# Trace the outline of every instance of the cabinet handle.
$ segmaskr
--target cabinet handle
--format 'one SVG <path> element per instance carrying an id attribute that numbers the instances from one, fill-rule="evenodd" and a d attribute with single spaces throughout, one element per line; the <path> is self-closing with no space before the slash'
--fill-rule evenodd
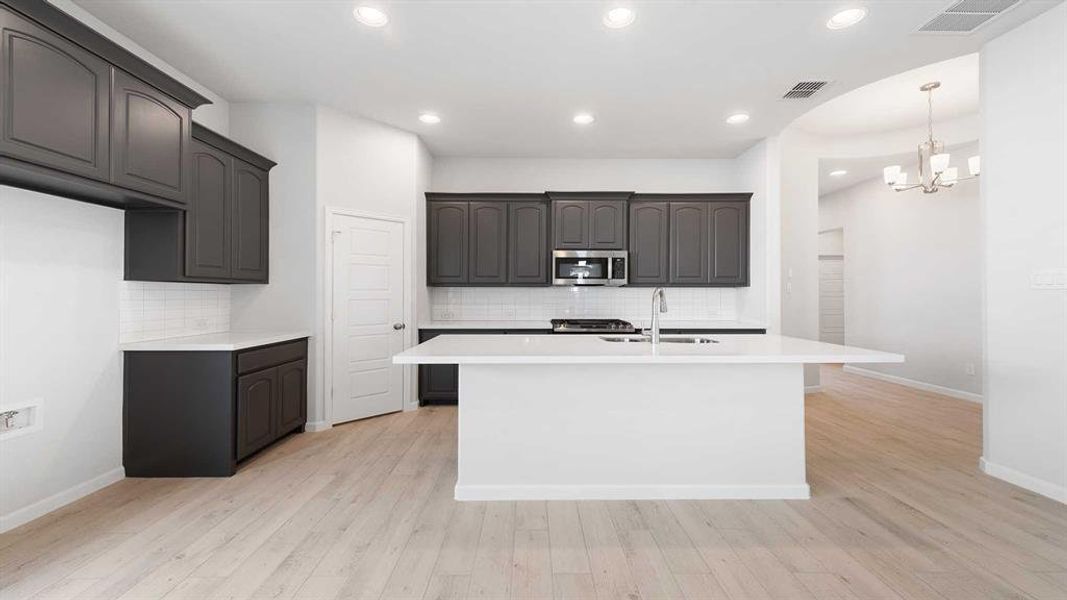
<path id="1" fill-rule="evenodd" d="M 394 323 L 393 325 L 393 329 L 398 331 L 401 330 L 405 329 L 406 325 L 403 323 Z"/>

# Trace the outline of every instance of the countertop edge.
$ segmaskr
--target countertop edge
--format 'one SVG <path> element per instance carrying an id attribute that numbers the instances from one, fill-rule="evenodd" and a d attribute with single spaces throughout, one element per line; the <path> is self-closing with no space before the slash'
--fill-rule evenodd
<path id="1" fill-rule="evenodd" d="M 124 343 L 120 344 L 120 349 L 124 352 L 207 351 L 235 351 L 302 339 L 312 337 L 309 332 L 302 331 L 277 333 L 265 332 L 233 332 L 188 336 Z M 247 339 L 238 339 L 234 341 L 228 341 L 222 340 L 214 341 L 209 338 L 227 335 L 248 336 Z"/>

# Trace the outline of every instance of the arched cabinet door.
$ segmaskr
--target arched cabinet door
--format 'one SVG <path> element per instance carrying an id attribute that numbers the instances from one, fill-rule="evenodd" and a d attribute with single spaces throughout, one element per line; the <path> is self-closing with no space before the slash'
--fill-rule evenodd
<path id="1" fill-rule="evenodd" d="M 269 181 L 267 172 L 234 157 L 233 181 L 232 240 L 232 279 L 254 281 L 266 283 L 268 279 L 269 253 Z"/>
<path id="2" fill-rule="evenodd" d="M 428 284 L 435 285 L 463 284 L 468 282 L 468 242 L 469 228 L 468 213 L 469 203 L 464 201 L 427 202 L 428 256 Z"/>
<path id="3" fill-rule="evenodd" d="M 164 198 L 182 204 L 186 203 L 191 181 L 189 161 L 190 155 L 191 110 L 150 85 L 120 70 L 115 68 L 112 89 L 111 182 L 116 185 Z"/>
<path id="4" fill-rule="evenodd" d="M 0 155 L 73 174 L 106 182 L 109 178 L 109 95 L 111 68 L 108 63 L 62 37 L 38 26 L 0 4 Z"/>
<path id="5" fill-rule="evenodd" d="M 193 180 L 185 224 L 186 248 L 185 275 L 189 277 L 216 278 L 228 278 L 231 273 L 231 225 L 232 183 L 231 179 L 233 159 L 225 153 L 193 138 L 192 143 L 192 158 Z"/>
<path id="6" fill-rule="evenodd" d="M 722 286 L 747 286 L 749 282 L 749 249 L 748 245 L 749 219 L 749 202 L 715 202 L 710 204 L 709 225 L 708 229 L 710 234 L 709 251 L 710 284 Z"/>
<path id="7" fill-rule="evenodd" d="M 630 206 L 629 241 L 630 262 L 629 269 L 629 284 L 634 285 L 666 284 L 669 280 L 668 264 L 669 250 L 669 202 L 632 202 Z"/>

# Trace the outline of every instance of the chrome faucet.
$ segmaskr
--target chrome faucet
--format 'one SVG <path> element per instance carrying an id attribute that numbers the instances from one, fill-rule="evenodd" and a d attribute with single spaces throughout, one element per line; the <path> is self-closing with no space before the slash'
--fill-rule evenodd
<path id="1" fill-rule="evenodd" d="M 668 309 L 665 296 L 665 291 L 662 287 L 658 287 L 653 291 L 652 302 L 652 312 L 651 327 L 650 331 L 652 344 L 660 344 L 660 328 L 659 313 L 666 313 Z"/>

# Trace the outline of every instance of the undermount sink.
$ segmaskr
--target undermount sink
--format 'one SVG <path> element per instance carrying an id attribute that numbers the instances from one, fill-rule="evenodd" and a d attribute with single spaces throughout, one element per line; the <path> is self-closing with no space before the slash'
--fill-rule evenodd
<path id="1" fill-rule="evenodd" d="M 621 343 L 648 343 L 651 341 L 651 337 L 642 335 L 622 335 L 620 336 L 600 336 L 600 339 L 608 342 Z"/>
<path id="2" fill-rule="evenodd" d="M 720 341 L 709 337 L 703 336 L 675 336 L 669 337 L 663 336 L 660 341 L 664 343 L 675 343 L 698 344 L 716 344 Z"/>
<path id="3" fill-rule="evenodd" d="M 661 343 L 707 344 L 715 344 L 720 343 L 716 339 L 704 336 L 688 336 L 682 335 L 666 336 L 660 338 Z M 599 336 L 602 340 L 615 343 L 651 343 L 651 337 L 646 335 L 621 335 L 619 336 Z"/>

